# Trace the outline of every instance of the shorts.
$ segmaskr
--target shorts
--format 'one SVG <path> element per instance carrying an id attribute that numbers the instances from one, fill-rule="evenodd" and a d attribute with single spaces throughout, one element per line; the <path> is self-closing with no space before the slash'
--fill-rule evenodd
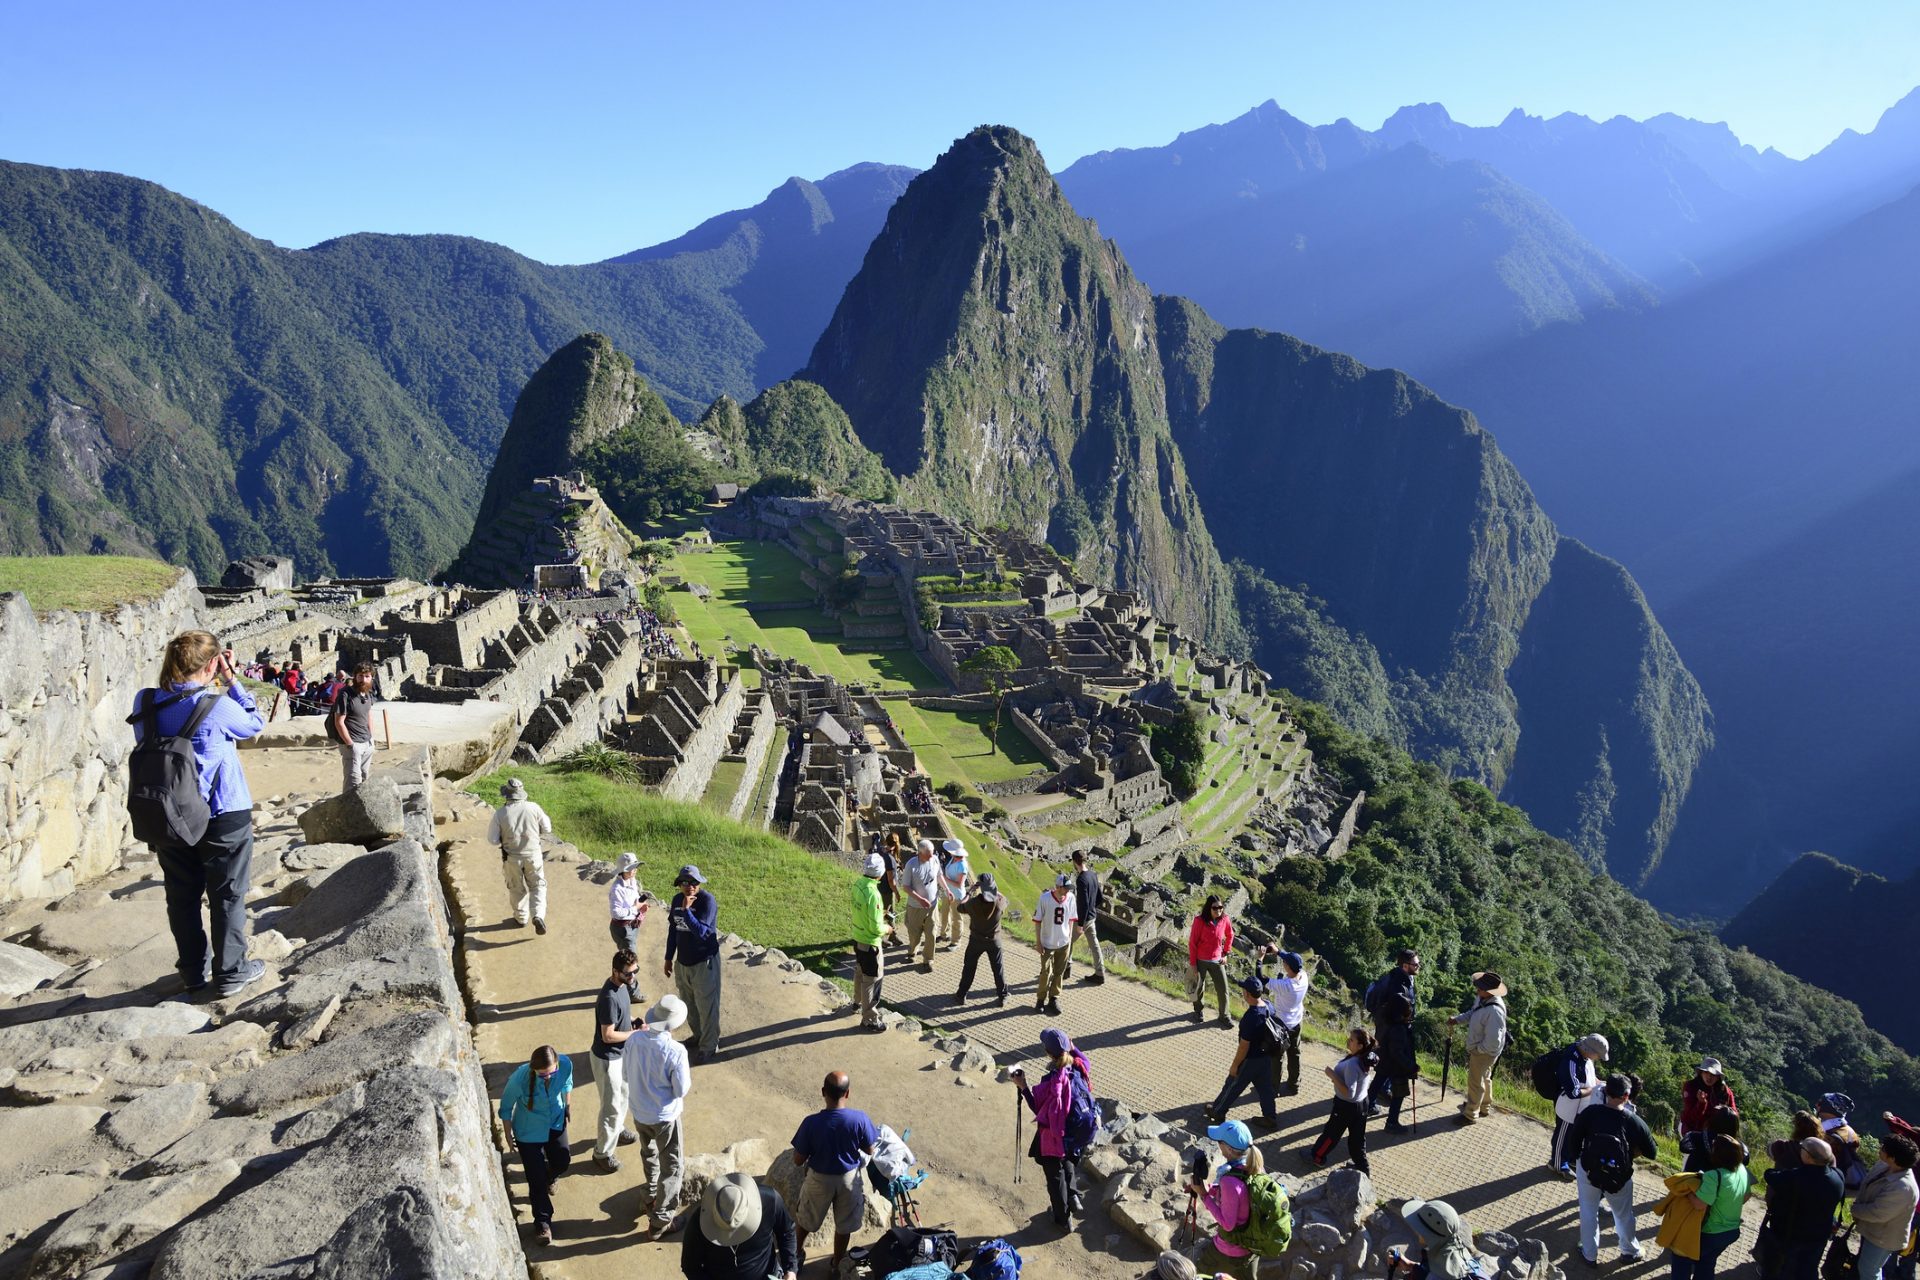
<path id="1" fill-rule="evenodd" d="M 865 1208 L 865 1192 L 858 1167 L 845 1172 L 831 1174 L 809 1169 L 792 1212 L 796 1223 L 802 1232 L 810 1234 L 824 1224 L 830 1207 L 834 1218 L 836 1235 L 852 1235 L 861 1227 Z"/>

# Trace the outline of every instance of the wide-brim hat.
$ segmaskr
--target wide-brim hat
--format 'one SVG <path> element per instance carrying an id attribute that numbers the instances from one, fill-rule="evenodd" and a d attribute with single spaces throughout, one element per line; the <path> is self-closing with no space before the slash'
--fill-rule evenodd
<path id="1" fill-rule="evenodd" d="M 953 857 L 964 857 L 966 852 L 964 845 L 960 840 L 953 838 L 947 838 L 941 841 L 941 850 Z"/>
<path id="2" fill-rule="evenodd" d="M 1402 1215 L 1426 1250 L 1426 1261 L 1430 1272 L 1453 1280 L 1462 1280 L 1473 1268 L 1474 1259 L 1469 1233 L 1456 1211 L 1444 1201 L 1409 1199 L 1401 1209 Z"/>
<path id="3" fill-rule="evenodd" d="M 1708 1073 L 1724 1077 L 1725 1073 L 1722 1063 L 1717 1058 L 1710 1056 L 1704 1056 L 1696 1066 L 1696 1071 Z"/>
<path id="4" fill-rule="evenodd" d="M 1476 990 L 1487 996 L 1500 997 L 1508 994 L 1508 987 L 1495 971 L 1481 971 L 1472 974 L 1472 982 Z"/>
<path id="5" fill-rule="evenodd" d="M 638 869 L 639 861 L 636 855 L 630 851 L 619 853 L 615 865 L 616 874 L 623 874 L 629 871 Z"/>
<path id="6" fill-rule="evenodd" d="M 729 1249 L 736 1248 L 754 1236 L 761 1224 L 762 1210 L 759 1188 L 750 1174 L 734 1172 L 713 1179 L 701 1195 L 699 1229 L 712 1244 Z"/>
<path id="7" fill-rule="evenodd" d="M 522 780 L 518 778 L 510 778 L 501 788 L 502 796 L 511 799 L 522 799 L 526 797 L 526 789 Z"/>
<path id="8" fill-rule="evenodd" d="M 671 1033 L 684 1025 L 687 1015 L 687 1008 L 682 998 L 673 994 L 666 994 L 645 1013 L 645 1021 L 649 1030 Z"/>

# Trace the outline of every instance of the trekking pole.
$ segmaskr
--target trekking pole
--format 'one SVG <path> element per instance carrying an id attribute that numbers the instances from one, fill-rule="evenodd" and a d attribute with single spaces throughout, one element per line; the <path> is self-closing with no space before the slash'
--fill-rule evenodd
<path id="1" fill-rule="evenodd" d="M 1411 1082 L 1412 1124 L 1417 1126 L 1418 1116 L 1418 1076 L 1416 1075 Z"/>
<path id="2" fill-rule="evenodd" d="M 1014 1132 L 1013 1157 L 1014 1162 L 1011 1182 L 1018 1184 L 1023 1181 L 1023 1171 L 1021 1163 L 1021 1145 L 1020 1141 L 1023 1129 L 1023 1099 L 1016 1082 L 1016 1118 Z"/>
<path id="3" fill-rule="evenodd" d="M 1454 1045 L 1455 1029 L 1450 1027 L 1448 1040 L 1445 1047 L 1443 1059 L 1443 1066 L 1442 1087 L 1440 1097 L 1443 1102 L 1446 1096 Z"/>

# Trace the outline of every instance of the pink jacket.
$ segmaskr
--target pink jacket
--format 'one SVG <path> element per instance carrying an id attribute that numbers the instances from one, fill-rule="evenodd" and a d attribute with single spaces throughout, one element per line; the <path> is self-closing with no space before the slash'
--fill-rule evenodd
<path id="1" fill-rule="evenodd" d="M 1190 964 L 1202 961 L 1217 961 L 1226 957 L 1231 951 L 1234 933 L 1230 918 L 1223 914 L 1217 922 L 1209 922 L 1203 912 L 1195 916 L 1189 934 L 1189 954 Z"/>
<path id="2" fill-rule="evenodd" d="M 1236 1167 L 1227 1172 L 1223 1172 L 1214 1185 L 1203 1192 L 1202 1198 L 1217 1225 L 1224 1230 L 1231 1230 L 1246 1224 L 1250 1215 L 1250 1205 L 1244 1175 L 1244 1168 Z M 1219 1252 L 1228 1257 L 1246 1256 L 1247 1250 L 1226 1240 L 1223 1235 L 1217 1234 L 1214 1243 Z"/>
<path id="3" fill-rule="evenodd" d="M 1068 1115 L 1071 1109 L 1072 1093 L 1069 1072 L 1077 1069 L 1091 1084 L 1085 1057 L 1075 1049 L 1070 1066 L 1049 1071 L 1036 1086 L 1022 1088 L 1033 1111 L 1035 1123 L 1038 1127 L 1039 1154 L 1043 1157 L 1065 1157 L 1064 1132 Z"/>

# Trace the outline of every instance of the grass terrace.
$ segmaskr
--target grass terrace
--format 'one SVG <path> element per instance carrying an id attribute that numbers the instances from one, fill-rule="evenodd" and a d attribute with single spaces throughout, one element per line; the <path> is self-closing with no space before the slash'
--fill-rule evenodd
<path id="1" fill-rule="evenodd" d="M 37 614 L 61 610 L 99 611 L 156 598 L 171 586 L 181 572 L 177 567 L 158 560 L 123 556 L 0 556 L 0 591 L 23 593 Z"/>

